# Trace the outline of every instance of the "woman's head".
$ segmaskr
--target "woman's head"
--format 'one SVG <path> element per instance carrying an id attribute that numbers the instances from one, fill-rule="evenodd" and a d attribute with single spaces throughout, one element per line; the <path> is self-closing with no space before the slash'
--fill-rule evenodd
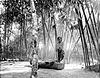
<path id="1" fill-rule="evenodd" d="M 58 37 L 57 40 L 60 44 L 62 41 L 62 37 Z"/>
<path id="2" fill-rule="evenodd" d="M 35 39 L 34 41 L 34 47 L 38 46 L 37 45 L 37 41 Z"/>

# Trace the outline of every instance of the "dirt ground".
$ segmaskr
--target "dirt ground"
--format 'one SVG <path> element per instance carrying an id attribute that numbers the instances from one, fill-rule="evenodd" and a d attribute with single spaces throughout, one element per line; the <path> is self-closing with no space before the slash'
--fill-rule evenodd
<path id="1" fill-rule="evenodd" d="M 47 69 L 39 69 L 38 72 L 38 78 L 100 78 L 100 73 L 96 73 L 92 71 L 87 71 L 83 69 L 85 68 L 82 68 L 82 65 L 74 64 L 66 64 L 64 69 L 63 70 L 59 70 Z M 14 63 L 7 63 L 1 64 L 0 74 L 1 78 L 30 78 L 31 68 L 30 64 L 28 63 L 30 62 L 18 62 Z"/>

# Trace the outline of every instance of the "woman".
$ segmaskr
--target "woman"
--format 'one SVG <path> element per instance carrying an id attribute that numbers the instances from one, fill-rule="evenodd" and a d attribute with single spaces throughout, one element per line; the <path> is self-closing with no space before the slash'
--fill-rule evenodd
<path id="1" fill-rule="evenodd" d="M 62 61 L 64 57 L 64 53 L 63 46 L 62 37 L 58 37 L 57 40 L 57 48 L 58 58 L 58 62 Z"/>

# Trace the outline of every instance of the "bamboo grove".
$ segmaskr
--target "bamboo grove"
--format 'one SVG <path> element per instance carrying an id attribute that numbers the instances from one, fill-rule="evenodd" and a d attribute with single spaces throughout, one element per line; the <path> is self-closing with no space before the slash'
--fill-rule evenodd
<path id="1" fill-rule="evenodd" d="M 28 52 L 28 45 L 29 45 L 27 40 L 28 36 L 28 31 L 27 22 L 31 25 L 30 30 L 31 28 L 36 29 L 34 30 L 38 32 L 38 42 L 42 32 L 42 37 L 44 44 L 44 45 L 47 49 L 50 42 L 53 48 L 54 47 L 56 52 L 56 43 L 58 35 L 57 30 L 57 24 L 56 20 L 55 13 L 61 13 L 60 17 L 60 21 L 63 23 L 64 27 L 63 36 L 63 40 L 65 40 L 65 36 L 64 35 L 69 29 L 72 35 L 71 35 L 73 38 L 73 32 L 75 29 L 79 33 L 79 37 L 76 41 L 75 44 L 77 44 L 80 39 L 81 41 L 81 45 L 83 50 L 84 62 L 86 67 L 89 67 L 90 65 L 91 59 L 93 64 L 94 63 L 93 58 L 94 60 L 93 53 L 97 56 L 95 58 L 97 59 L 100 64 L 100 49 L 99 36 L 100 18 L 99 11 L 97 14 L 97 19 L 95 16 L 95 9 L 93 8 L 94 6 L 90 0 L 5 0 L 3 3 L 3 4 L 5 8 L 5 12 L 2 14 L 0 16 L 1 17 L 0 22 L 1 23 L 4 25 L 4 32 L 3 36 L 4 42 L 4 47 L 7 44 L 6 39 L 7 37 L 9 41 L 9 36 L 6 35 L 9 33 L 11 33 L 12 23 L 15 22 L 19 23 L 20 25 L 20 29 L 19 27 L 20 33 L 20 50 L 22 50 L 21 47 L 24 43 L 25 51 L 27 54 Z M 76 25 L 71 25 L 70 23 L 71 21 L 69 20 L 73 18 L 70 17 L 70 12 L 71 12 L 73 11 L 74 18 L 77 23 Z M 55 44 L 54 46 L 52 39 L 52 38 L 50 35 L 51 31 L 54 30 Z M 4 48 L 4 53 L 5 51 L 5 47 Z M 41 18 L 40 20 L 39 22 L 39 18 Z M 48 51 L 48 49 L 45 50 Z M 23 56 L 23 54 L 20 55 Z M 66 46 L 65 47 L 66 49 Z"/>

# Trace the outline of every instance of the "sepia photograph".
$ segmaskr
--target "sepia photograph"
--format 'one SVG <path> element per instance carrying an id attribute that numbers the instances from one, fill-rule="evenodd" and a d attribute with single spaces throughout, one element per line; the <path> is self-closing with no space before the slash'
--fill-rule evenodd
<path id="1" fill-rule="evenodd" d="M 0 0 L 0 78 L 100 78 L 100 0 Z"/>

